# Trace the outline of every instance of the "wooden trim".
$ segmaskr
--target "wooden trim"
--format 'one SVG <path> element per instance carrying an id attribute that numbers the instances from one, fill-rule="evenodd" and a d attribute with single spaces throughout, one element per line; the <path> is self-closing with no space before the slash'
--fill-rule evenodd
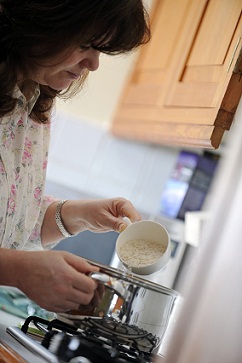
<path id="1" fill-rule="evenodd" d="M 215 124 L 223 127 L 229 130 L 233 121 L 235 112 L 236 112 L 238 104 L 239 104 L 242 92 L 242 46 L 237 60 L 231 77 L 220 107 L 219 111 L 215 120 Z"/>
<path id="2" fill-rule="evenodd" d="M 131 140 L 142 141 L 148 143 L 172 145 L 176 145 L 194 147 L 201 147 L 209 149 L 217 149 L 221 142 L 225 130 L 219 127 L 210 126 L 192 125 L 176 123 L 155 123 L 147 125 L 147 123 L 141 124 L 137 127 L 134 126 L 132 122 L 129 123 L 118 123 L 115 127 L 111 129 L 111 133 L 116 136 Z"/>
<path id="3" fill-rule="evenodd" d="M 217 115 L 218 109 L 212 108 L 184 108 L 154 107 L 136 106 L 138 107 L 126 107 L 120 108 L 118 113 L 114 119 L 112 124 L 112 128 L 116 128 L 117 124 L 124 123 L 133 123 L 134 127 L 138 127 L 139 124 L 148 123 L 146 124 L 150 125 L 157 123 L 170 123 L 170 125 L 173 123 L 180 123 L 182 124 L 197 125 L 199 121 L 199 125 L 213 125 L 215 119 Z"/>
<path id="4" fill-rule="evenodd" d="M 0 341 L 0 363 L 28 363 L 22 357 L 11 348 L 4 343 L 5 342 Z"/>

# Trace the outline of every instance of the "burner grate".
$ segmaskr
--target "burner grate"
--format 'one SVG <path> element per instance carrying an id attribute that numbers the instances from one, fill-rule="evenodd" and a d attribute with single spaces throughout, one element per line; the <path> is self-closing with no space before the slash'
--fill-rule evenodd
<path id="1" fill-rule="evenodd" d="M 92 320 L 90 319 L 86 322 L 87 326 L 87 332 L 92 335 L 101 336 L 113 340 L 118 344 L 123 344 L 127 346 L 132 348 L 151 353 L 156 346 L 159 342 L 159 339 L 150 333 L 137 327 L 138 326 L 132 325 L 124 324 L 115 320 L 114 318 L 104 318 L 100 320 Z"/>
<path id="2" fill-rule="evenodd" d="M 50 322 L 35 316 L 28 317 L 22 327 L 22 331 L 26 334 L 29 334 L 30 327 L 33 323 L 43 336 L 41 345 L 58 357 L 64 362 L 69 362 L 78 357 L 84 357 L 92 363 L 109 362 L 123 363 L 128 362 L 145 363 L 152 362 L 153 357 L 152 352 L 157 345 L 158 338 L 134 325 L 123 324 L 112 318 L 93 319 L 88 316 L 78 321 L 78 328 L 56 319 Z"/>

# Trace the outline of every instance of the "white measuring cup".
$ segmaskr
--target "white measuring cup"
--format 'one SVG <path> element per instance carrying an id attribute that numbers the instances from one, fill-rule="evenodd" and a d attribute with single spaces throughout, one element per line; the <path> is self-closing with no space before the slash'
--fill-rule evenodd
<path id="1" fill-rule="evenodd" d="M 161 270 L 167 263 L 170 257 L 171 251 L 170 238 L 166 228 L 156 221 L 146 220 L 136 222 L 132 223 L 126 216 L 124 219 L 128 225 L 124 231 L 118 236 L 116 243 L 116 252 L 118 257 L 124 266 L 133 273 L 140 275 L 149 275 Z M 145 263 L 142 255 L 142 264 L 140 261 L 140 257 L 141 251 L 136 248 L 130 248 L 132 243 L 141 243 L 144 247 L 144 251 L 147 255 L 147 261 L 149 261 L 149 252 L 151 247 L 155 246 L 158 252 L 155 257 L 152 257 L 152 261 Z M 132 260 L 134 263 L 130 262 L 130 258 L 125 259 L 123 252 L 127 245 L 132 254 Z M 146 249 L 147 244 L 149 244 L 149 250 Z M 125 252 L 126 258 L 127 256 L 127 249 Z"/>

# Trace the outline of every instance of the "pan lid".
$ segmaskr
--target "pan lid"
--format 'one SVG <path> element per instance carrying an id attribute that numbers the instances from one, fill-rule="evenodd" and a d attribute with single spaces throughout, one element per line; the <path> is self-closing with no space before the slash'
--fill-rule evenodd
<path id="1" fill-rule="evenodd" d="M 85 259 L 87 262 L 91 264 L 100 268 L 100 272 L 101 272 L 118 280 L 124 281 L 138 286 L 147 289 L 167 295 L 172 296 L 175 298 L 181 296 L 178 292 L 174 290 L 158 284 L 144 279 L 127 272 L 109 266 L 89 259 Z"/>

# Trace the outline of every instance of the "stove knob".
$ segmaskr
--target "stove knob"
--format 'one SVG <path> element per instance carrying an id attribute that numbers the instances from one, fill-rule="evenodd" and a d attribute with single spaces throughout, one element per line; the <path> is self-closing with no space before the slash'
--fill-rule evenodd
<path id="1" fill-rule="evenodd" d="M 92 363 L 92 361 L 91 361 L 85 357 L 79 356 L 80 357 L 76 357 L 70 360 L 69 363 Z"/>

